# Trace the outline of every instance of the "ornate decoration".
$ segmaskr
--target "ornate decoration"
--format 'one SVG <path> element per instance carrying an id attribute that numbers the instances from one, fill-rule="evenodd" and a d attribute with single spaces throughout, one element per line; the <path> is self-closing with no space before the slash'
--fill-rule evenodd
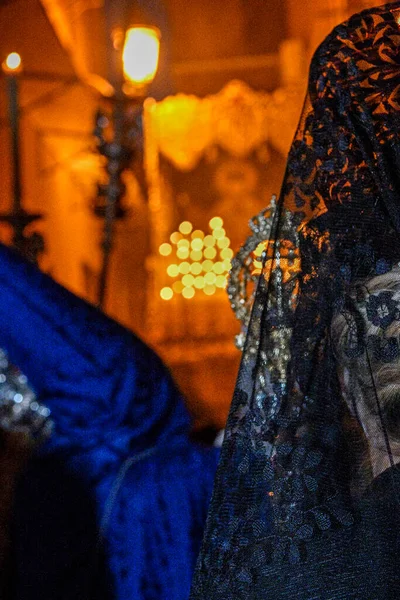
<path id="1" fill-rule="evenodd" d="M 5 352 L 0 349 L 0 427 L 5 430 L 20 433 L 25 433 L 35 441 L 41 441 L 47 438 L 51 435 L 53 427 L 53 423 L 50 417 L 50 410 L 46 407 L 38 402 L 34 393 L 30 387 L 25 376 L 14 366 L 9 361 Z"/>
<path id="2" fill-rule="evenodd" d="M 240 335 L 236 336 L 235 343 L 238 349 L 243 350 L 245 341 L 256 289 L 256 284 L 260 271 L 254 268 L 254 253 L 259 246 L 269 240 L 271 236 L 273 218 L 277 207 L 276 200 L 276 196 L 274 195 L 269 206 L 249 221 L 249 226 L 252 232 L 233 259 L 228 281 L 227 291 L 231 306 L 237 318 L 241 323 L 241 330 Z M 261 260 L 265 261 L 265 252 Z"/>
<path id="3" fill-rule="evenodd" d="M 283 315 L 285 311 L 287 302 L 292 306 L 296 293 L 296 274 L 299 269 L 298 240 L 296 229 L 293 225 L 291 215 L 284 208 L 281 218 L 280 230 L 287 238 L 275 240 L 273 249 L 270 244 L 277 213 L 277 199 L 274 195 L 269 206 L 249 221 L 249 226 L 252 232 L 233 259 L 229 277 L 227 290 L 231 306 L 237 318 L 241 323 L 241 331 L 235 340 L 237 348 L 243 351 L 256 292 L 257 281 L 263 271 L 267 260 L 272 260 L 270 277 L 273 285 L 271 292 L 272 304 L 275 307 L 279 324 L 273 330 L 271 334 L 275 341 L 275 346 L 281 349 L 273 361 L 276 370 L 282 377 L 288 360 L 287 351 L 288 340 L 290 336 L 290 330 L 284 323 Z"/>

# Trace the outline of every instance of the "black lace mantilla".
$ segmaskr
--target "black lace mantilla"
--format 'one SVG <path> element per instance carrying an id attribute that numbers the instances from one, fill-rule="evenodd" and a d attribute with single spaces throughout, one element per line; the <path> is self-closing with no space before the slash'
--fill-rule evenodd
<path id="1" fill-rule="evenodd" d="M 275 599 L 330 600 L 335 598 L 380 600 L 400 596 L 399 565 L 393 551 L 385 555 L 386 541 L 375 545 L 372 538 L 393 535 L 380 522 L 382 506 L 398 507 L 397 470 L 399 452 L 400 408 L 392 397 L 386 408 L 386 384 L 381 384 L 382 368 L 400 361 L 400 272 L 397 266 L 400 260 L 400 1 L 362 12 L 336 28 L 315 53 L 311 66 L 308 93 L 302 118 L 289 155 L 286 175 L 277 205 L 277 224 L 270 240 L 266 240 L 263 271 L 259 279 L 217 477 L 205 537 L 191 596 L 192 600 Z M 386 468 L 392 473 L 386 488 L 376 485 Z M 290 269 L 284 249 L 295 249 L 296 259 Z M 373 561 L 380 564 L 380 584 Z M 365 546 L 373 559 L 366 559 Z"/>

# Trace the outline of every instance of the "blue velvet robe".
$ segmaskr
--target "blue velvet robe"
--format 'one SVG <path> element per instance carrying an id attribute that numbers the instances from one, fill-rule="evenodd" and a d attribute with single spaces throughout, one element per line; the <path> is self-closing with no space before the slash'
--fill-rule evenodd
<path id="1" fill-rule="evenodd" d="M 187 600 L 190 582 L 202 535 L 218 454 L 218 450 L 197 445 L 189 439 L 190 419 L 181 396 L 165 367 L 155 353 L 133 334 L 69 292 L 4 246 L 0 245 L 0 344 L 28 378 L 40 401 L 51 409 L 56 430 L 30 463 L 17 489 L 13 535 L 12 598 L 20 600 L 84 600 L 89 599 L 148 600 Z"/>

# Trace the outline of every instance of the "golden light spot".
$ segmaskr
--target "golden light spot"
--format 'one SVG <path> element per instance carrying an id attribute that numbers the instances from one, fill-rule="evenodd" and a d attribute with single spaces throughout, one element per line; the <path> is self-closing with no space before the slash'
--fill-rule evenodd
<path id="1" fill-rule="evenodd" d="M 195 278 L 194 282 L 194 286 L 198 289 L 203 289 L 205 286 L 205 282 L 204 277 L 200 276 L 199 276 Z"/>
<path id="2" fill-rule="evenodd" d="M 189 249 L 184 247 L 180 247 L 182 248 L 178 248 L 177 253 L 178 258 L 183 259 L 187 259 L 189 256 Z"/>
<path id="3" fill-rule="evenodd" d="M 223 267 L 226 272 L 229 272 L 232 266 L 231 264 L 231 260 L 229 259 L 225 259 L 222 264 L 223 264 Z"/>
<path id="4" fill-rule="evenodd" d="M 258 269 L 262 269 L 262 265 L 263 266 L 261 261 L 254 260 L 253 263 L 254 268 Z"/>
<path id="5" fill-rule="evenodd" d="M 180 263 L 179 268 L 179 272 L 182 274 L 188 274 L 190 271 L 190 263 L 185 261 L 185 262 Z"/>
<path id="6" fill-rule="evenodd" d="M 218 275 L 216 278 L 216 280 L 215 285 L 219 288 L 225 288 L 227 281 L 226 276 L 224 275 Z"/>
<path id="7" fill-rule="evenodd" d="M 204 239 L 205 235 L 203 231 L 199 230 L 196 230 L 192 232 L 191 237 L 193 239 Z"/>
<path id="8" fill-rule="evenodd" d="M 182 293 L 184 287 L 181 281 L 177 281 L 173 283 L 172 288 L 175 293 L 180 294 Z"/>
<path id="9" fill-rule="evenodd" d="M 219 248 L 224 249 L 228 248 L 230 245 L 230 239 L 226 237 L 222 237 L 224 238 L 218 239 L 217 244 Z"/>
<path id="10" fill-rule="evenodd" d="M 174 294 L 172 289 L 169 287 L 165 287 L 161 289 L 160 294 L 161 298 L 166 301 L 171 300 Z"/>
<path id="11" fill-rule="evenodd" d="M 204 272 L 208 272 L 212 270 L 213 268 L 213 262 L 210 260 L 204 260 L 202 264 L 202 268 Z"/>
<path id="12" fill-rule="evenodd" d="M 187 299 L 193 298 L 195 294 L 195 289 L 194 291 L 193 287 L 185 287 L 182 292 L 182 296 Z"/>
<path id="13" fill-rule="evenodd" d="M 168 266 L 167 270 L 167 274 L 171 277 L 176 277 L 179 275 L 180 271 L 179 266 L 175 264 L 172 264 Z"/>
<path id="14" fill-rule="evenodd" d="M 214 285 L 206 285 L 203 291 L 204 291 L 205 294 L 209 296 L 213 295 L 216 291 L 216 289 Z"/>
<path id="15" fill-rule="evenodd" d="M 204 239 L 204 246 L 208 247 L 212 247 L 215 246 L 216 242 L 215 238 L 211 235 L 207 235 Z"/>
<path id="16" fill-rule="evenodd" d="M 179 230 L 182 234 L 186 235 L 190 234 L 193 228 L 192 224 L 186 220 L 179 225 Z"/>
<path id="17" fill-rule="evenodd" d="M 182 234 L 178 232 L 175 232 L 171 234 L 170 239 L 171 243 L 175 244 L 179 243 L 177 242 L 183 238 Z"/>
<path id="18" fill-rule="evenodd" d="M 191 241 L 191 248 L 196 251 L 198 251 L 202 250 L 203 246 L 204 246 L 203 241 L 202 239 L 197 238 Z"/>
<path id="19" fill-rule="evenodd" d="M 224 266 L 222 262 L 217 262 L 213 264 L 212 270 L 217 274 L 222 274 L 225 270 Z"/>
<path id="20" fill-rule="evenodd" d="M 189 248 L 190 246 L 190 244 L 188 240 L 186 239 L 182 239 L 177 242 L 178 248 Z"/>
<path id="21" fill-rule="evenodd" d="M 223 222 L 222 218 L 218 217 L 213 217 L 209 222 L 209 227 L 210 225 L 211 229 L 215 229 L 222 228 L 223 224 Z"/>
<path id="22" fill-rule="evenodd" d="M 221 251 L 220 255 L 222 259 L 228 259 L 228 260 L 232 259 L 234 254 L 232 249 L 230 248 L 226 248 Z"/>
<path id="23" fill-rule="evenodd" d="M 190 254 L 190 259 L 191 257 L 192 261 L 198 261 L 202 260 L 203 256 L 203 254 L 201 251 L 193 250 Z"/>
<path id="24" fill-rule="evenodd" d="M 211 260 L 215 258 L 217 254 L 217 253 L 216 249 L 212 247 L 209 247 L 205 249 L 204 253 L 204 257 Z"/>
<path id="25" fill-rule="evenodd" d="M 190 274 L 186 274 L 188 275 L 184 275 L 182 279 L 182 282 L 185 287 L 192 287 L 195 281 L 195 278 Z"/>
<path id="26" fill-rule="evenodd" d="M 224 229 L 223 228 L 220 228 L 213 230 L 213 237 L 217 240 L 224 238 L 226 233 Z"/>
<path id="27" fill-rule="evenodd" d="M 215 284 L 217 277 L 214 272 L 208 272 L 204 277 L 205 282 L 210 285 Z"/>
<path id="28" fill-rule="evenodd" d="M 159 253 L 163 256 L 169 256 L 172 252 L 172 247 L 171 245 L 167 243 L 164 243 L 160 245 L 159 249 Z"/>
<path id="29" fill-rule="evenodd" d="M 199 262 L 195 262 L 191 264 L 190 269 L 191 273 L 195 275 L 199 275 L 202 271 L 202 266 Z"/>

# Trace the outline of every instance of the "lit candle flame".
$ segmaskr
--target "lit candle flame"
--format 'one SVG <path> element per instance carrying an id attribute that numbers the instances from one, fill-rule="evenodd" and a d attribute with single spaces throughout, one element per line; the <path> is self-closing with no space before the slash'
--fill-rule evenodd
<path id="1" fill-rule="evenodd" d="M 160 35 L 159 31 L 154 28 L 140 26 L 136 26 L 127 30 L 125 38 L 125 42 L 123 50 L 123 65 L 124 75 L 128 83 L 133 88 L 141 88 L 152 82 L 157 71 L 159 57 Z"/>

